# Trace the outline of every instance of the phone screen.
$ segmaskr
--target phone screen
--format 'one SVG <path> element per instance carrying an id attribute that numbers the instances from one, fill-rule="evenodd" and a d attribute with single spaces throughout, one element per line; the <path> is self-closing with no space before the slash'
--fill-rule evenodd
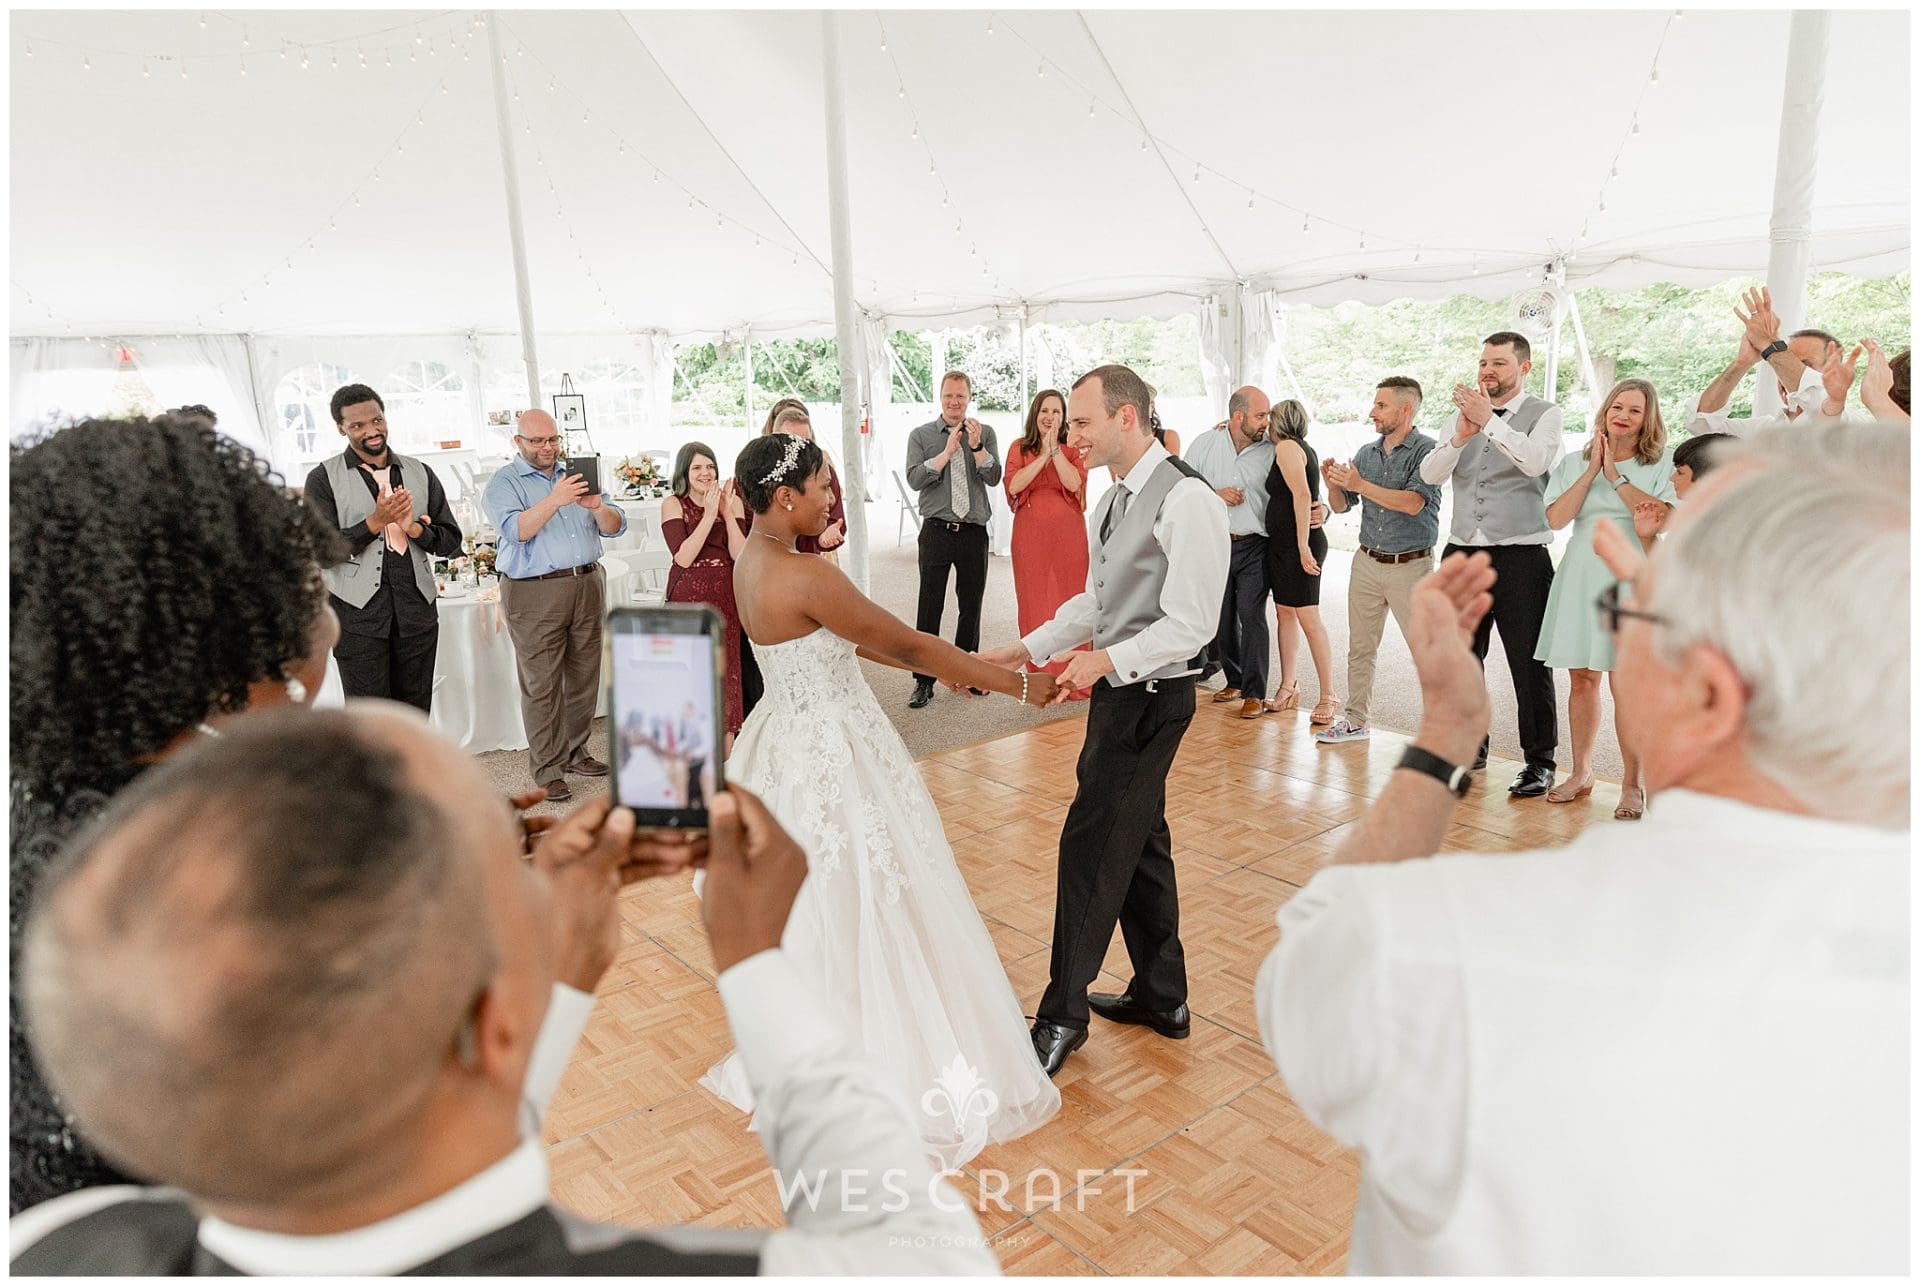
<path id="1" fill-rule="evenodd" d="M 610 613 L 611 687 L 609 734 L 616 802 L 633 809 L 640 825 L 703 829 L 707 824 L 707 805 L 723 782 L 724 726 L 722 616 L 705 604 L 677 604 L 659 607 L 617 609 Z"/>

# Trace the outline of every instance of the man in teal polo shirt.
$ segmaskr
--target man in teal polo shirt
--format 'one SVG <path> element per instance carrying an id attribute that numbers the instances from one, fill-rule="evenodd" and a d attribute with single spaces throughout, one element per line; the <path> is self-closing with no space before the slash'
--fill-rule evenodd
<path id="1" fill-rule="evenodd" d="M 549 801 L 571 799 L 565 773 L 602 777 L 609 768 L 586 752 L 598 698 L 605 600 L 604 578 L 599 567 L 603 536 L 618 536 L 627 529 L 624 512 L 588 491 L 584 476 L 558 472 L 561 436 L 551 415 L 531 409 L 520 414 L 514 439 L 518 455 L 491 478 L 482 501 L 489 520 L 499 533 L 496 569 L 501 579 L 501 602 L 515 649 L 533 782 L 547 791 Z"/>

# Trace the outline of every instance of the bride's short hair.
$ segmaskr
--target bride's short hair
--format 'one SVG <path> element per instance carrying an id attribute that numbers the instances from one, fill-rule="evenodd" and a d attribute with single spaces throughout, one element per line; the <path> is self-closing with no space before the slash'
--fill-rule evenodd
<path id="1" fill-rule="evenodd" d="M 748 509 L 757 514 L 768 512 L 778 487 L 789 486 L 800 492 L 806 483 L 824 464 L 824 455 L 815 441 L 786 434 L 772 434 L 750 440 L 737 457 L 734 475 Z"/>

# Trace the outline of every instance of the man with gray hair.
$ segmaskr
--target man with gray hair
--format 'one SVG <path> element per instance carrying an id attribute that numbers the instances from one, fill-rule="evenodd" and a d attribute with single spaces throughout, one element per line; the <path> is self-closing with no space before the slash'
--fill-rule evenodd
<path id="1" fill-rule="evenodd" d="M 374 706 L 351 712 L 260 714 L 151 771 L 82 836 L 48 880 L 26 937 L 24 1001 L 50 1081 L 106 1155 L 168 1188 L 98 1187 L 43 1203 L 11 1221 L 11 1269 L 18 1274 L 207 1275 L 699 1275 L 993 1272 L 970 1208 L 941 1198 L 914 1125 L 786 960 L 780 943 L 807 859 L 754 797 L 731 789 L 712 801 L 710 838 L 635 833 L 633 812 L 594 800 L 522 856 L 521 829 L 476 762 L 416 719 Z M 578 1011 L 548 1039 L 555 978 L 589 993 L 621 947 L 621 884 L 705 866 L 704 909 L 720 993 L 757 1100 L 759 1134 L 784 1181 L 812 1174 L 832 1189 L 894 1181 L 884 1202 L 791 1202 L 788 1230 L 620 1228 L 588 1224 L 550 1204 L 546 1154 L 523 1100 L 546 1101 L 585 1022 Z"/>
<path id="2" fill-rule="evenodd" d="M 1909 1269 L 1909 749 L 1911 525 L 1906 431 L 1876 426 L 1766 435 L 1700 485 L 1648 559 L 1612 522 L 1601 523 L 1595 545 L 1618 578 L 1594 605 L 1616 637 L 1621 736 L 1639 753 L 1658 806 L 1636 827 L 1596 826 L 1559 851 L 1437 856 L 1491 712 L 1470 643 L 1494 576 L 1485 554 L 1453 556 L 1415 591 L 1409 639 L 1424 695 L 1421 730 L 1382 794 L 1322 872 L 1279 910 L 1280 941 L 1261 969 L 1256 992 L 1263 1037 L 1298 1105 L 1363 1159 L 1349 1266 L 1361 1274 L 1897 1274 Z"/>

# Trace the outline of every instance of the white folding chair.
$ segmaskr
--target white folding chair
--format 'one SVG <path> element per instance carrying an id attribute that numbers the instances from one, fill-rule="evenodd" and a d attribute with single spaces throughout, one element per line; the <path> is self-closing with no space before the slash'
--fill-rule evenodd
<path id="1" fill-rule="evenodd" d="M 627 553 L 625 557 L 635 576 L 633 595 L 636 605 L 654 605 L 666 602 L 666 580 L 673 561 L 671 555 L 662 543 L 640 550 Z"/>
<path id="2" fill-rule="evenodd" d="M 896 531 L 896 546 L 902 543 L 905 523 L 910 516 L 917 533 L 923 524 L 917 508 L 917 503 L 900 472 L 894 469 L 890 472 L 897 495 L 900 508 Z"/>

